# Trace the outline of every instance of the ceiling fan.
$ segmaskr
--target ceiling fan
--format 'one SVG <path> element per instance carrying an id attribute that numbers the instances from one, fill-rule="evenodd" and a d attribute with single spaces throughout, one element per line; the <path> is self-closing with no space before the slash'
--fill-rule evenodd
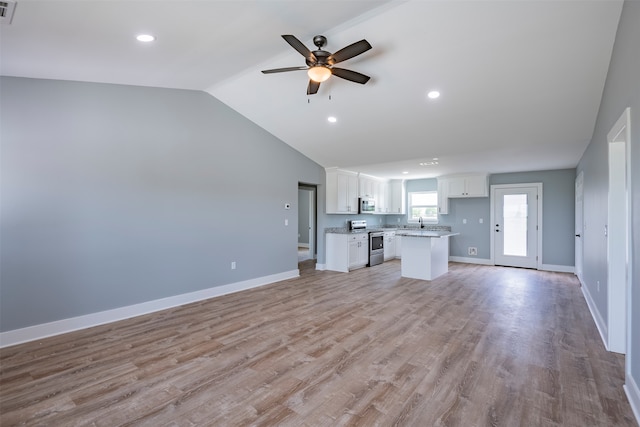
<path id="1" fill-rule="evenodd" d="M 327 42 L 326 36 L 318 35 L 313 38 L 313 42 L 318 50 L 311 51 L 293 35 L 282 35 L 285 41 L 301 54 L 305 57 L 307 66 L 280 68 L 276 69 L 264 70 L 261 72 L 266 74 L 302 70 L 307 70 L 310 79 L 307 89 L 307 95 L 317 94 L 321 82 L 325 81 L 332 75 L 357 83 L 366 84 L 370 77 L 360 73 L 342 68 L 334 67 L 334 64 L 347 60 L 363 53 L 373 47 L 364 39 L 347 46 L 333 54 L 321 49 Z"/>

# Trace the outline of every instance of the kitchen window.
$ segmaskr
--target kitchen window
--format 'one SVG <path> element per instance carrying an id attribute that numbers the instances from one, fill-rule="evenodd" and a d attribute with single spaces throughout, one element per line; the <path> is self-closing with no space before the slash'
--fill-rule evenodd
<path id="1" fill-rule="evenodd" d="M 437 191 L 425 191 L 421 192 L 409 192 L 408 195 L 408 222 L 418 222 L 421 217 L 424 223 L 437 223 L 438 219 L 437 213 L 438 211 L 438 195 Z"/>

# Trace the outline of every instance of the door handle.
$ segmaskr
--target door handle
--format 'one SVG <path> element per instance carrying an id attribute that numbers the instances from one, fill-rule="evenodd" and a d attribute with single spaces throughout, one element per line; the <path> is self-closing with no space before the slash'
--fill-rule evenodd
<path id="1" fill-rule="evenodd" d="M 500 230 L 498 229 L 494 230 L 497 232 L 500 232 Z"/>
<path id="2" fill-rule="evenodd" d="M 576 234 L 575 237 L 581 237 L 581 235 L 580 234 Z"/>

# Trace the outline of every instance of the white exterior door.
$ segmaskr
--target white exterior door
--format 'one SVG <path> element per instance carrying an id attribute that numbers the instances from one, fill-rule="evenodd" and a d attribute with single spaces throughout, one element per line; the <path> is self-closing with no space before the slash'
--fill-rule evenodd
<path id="1" fill-rule="evenodd" d="M 494 265 L 531 268 L 538 268 L 538 185 L 520 187 L 508 186 L 494 186 L 493 191 L 492 227 L 494 256 Z"/>

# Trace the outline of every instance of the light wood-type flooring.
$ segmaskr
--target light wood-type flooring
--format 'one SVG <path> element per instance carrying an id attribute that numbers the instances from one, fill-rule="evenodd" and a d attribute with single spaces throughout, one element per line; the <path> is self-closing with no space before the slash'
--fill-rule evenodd
<path id="1" fill-rule="evenodd" d="M 569 274 L 455 263 L 450 263 L 450 272 L 431 282 L 401 278 L 399 260 L 345 274 L 313 270 L 313 260 L 303 263 L 301 277 L 144 316 L 0 350 L 1 375 L 0 406 L 2 427 L 17 425 L 70 426 L 78 425 L 113 426 L 127 425 L 162 426 L 486 426 L 637 426 L 623 391 L 624 356 L 606 352 L 574 275 Z"/>

